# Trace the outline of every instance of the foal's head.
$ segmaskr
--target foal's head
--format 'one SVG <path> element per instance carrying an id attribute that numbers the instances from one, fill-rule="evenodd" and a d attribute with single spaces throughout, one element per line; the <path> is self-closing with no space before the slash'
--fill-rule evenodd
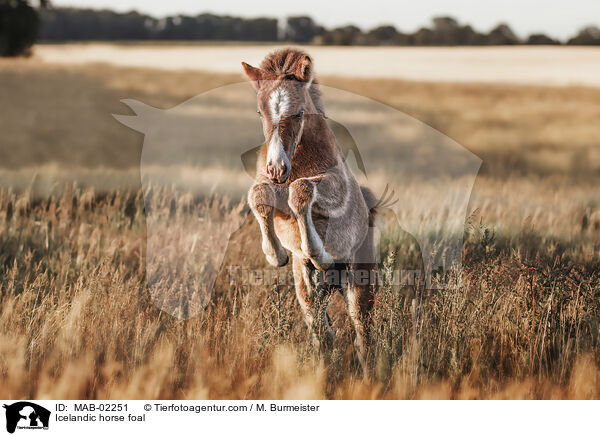
<path id="1" fill-rule="evenodd" d="M 313 114 L 318 113 L 314 100 L 317 91 L 312 89 L 313 81 L 312 61 L 309 56 L 300 51 L 287 49 L 274 52 L 263 60 L 259 69 L 242 62 L 245 73 L 251 80 L 257 92 L 258 102 L 258 113 L 261 118 L 265 138 L 268 145 L 266 166 L 265 170 L 268 177 L 276 183 L 285 183 L 289 177 L 292 159 L 302 136 L 307 114 Z"/>

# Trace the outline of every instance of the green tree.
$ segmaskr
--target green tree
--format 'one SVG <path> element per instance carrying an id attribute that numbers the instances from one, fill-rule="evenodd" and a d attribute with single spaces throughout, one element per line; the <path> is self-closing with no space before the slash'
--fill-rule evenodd
<path id="1" fill-rule="evenodd" d="M 312 41 L 316 37 L 323 34 L 324 28 L 318 25 L 308 16 L 295 16 L 293 17 L 288 17 L 286 21 L 284 32 L 286 40 L 298 43 L 307 43 Z"/>
<path id="2" fill-rule="evenodd" d="M 519 43 L 519 39 L 508 25 L 504 23 L 501 23 L 493 29 L 490 32 L 486 37 L 487 39 L 487 44 L 492 45 L 513 45 Z"/>
<path id="3" fill-rule="evenodd" d="M 38 37 L 40 25 L 40 20 L 36 9 L 26 0 L 0 0 L 0 57 L 28 55 L 31 47 Z M 39 7 L 45 7 L 47 4 L 47 0 L 39 0 Z"/>
<path id="4" fill-rule="evenodd" d="M 360 44 L 364 35 L 361 30 L 357 27 L 352 25 L 347 26 L 339 27 L 329 31 L 325 31 L 322 36 L 320 40 L 321 43 L 327 45 L 351 45 Z"/>
<path id="5" fill-rule="evenodd" d="M 567 44 L 572 45 L 600 45 L 600 28 L 593 26 L 589 26 L 580 30 L 578 34 L 568 40 Z"/>
<path id="6" fill-rule="evenodd" d="M 531 34 L 528 38 L 526 42 L 526 44 L 531 45 L 559 45 L 560 43 L 561 42 L 548 36 L 544 34 L 538 33 L 534 34 Z"/>

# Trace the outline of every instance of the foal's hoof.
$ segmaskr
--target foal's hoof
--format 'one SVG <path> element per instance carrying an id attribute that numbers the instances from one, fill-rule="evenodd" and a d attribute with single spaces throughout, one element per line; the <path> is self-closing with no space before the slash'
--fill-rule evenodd
<path id="1" fill-rule="evenodd" d="M 288 263 L 289 259 L 287 252 L 280 245 L 279 247 L 270 245 L 267 241 L 263 241 L 262 247 L 263 253 L 264 253 L 269 264 L 276 267 L 280 267 L 284 266 Z"/>
<path id="2" fill-rule="evenodd" d="M 330 254 L 324 251 L 319 257 L 311 257 L 311 260 L 314 266 L 318 269 L 322 271 L 325 271 L 334 264 L 334 260 Z"/>
<path id="3" fill-rule="evenodd" d="M 286 252 L 284 250 L 283 253 L 279 255 L 275 256 L 266 255 L 266 258 L 269 264 L 275 267 L 281 267 L 285 266 L 289 262 L 289 258 Z"/>

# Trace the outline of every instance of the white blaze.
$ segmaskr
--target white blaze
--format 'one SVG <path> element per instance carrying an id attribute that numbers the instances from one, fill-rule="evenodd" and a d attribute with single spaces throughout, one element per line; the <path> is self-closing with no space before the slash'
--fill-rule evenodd
<path id="1" fill-rule="evenodd" d="M 271 113 L 273 124 L 278 124 L 280 120 L 280 117 L 286 113 L 289 107 L 289 96 L 288 91 L 282 88 L 277 88 L 270 94 L 269 101 Z"/>
<path id="2" fill-rule="evenodd" d="M 269 99 L 270 115 L 275 128 L 270 141 L 267 153 L 267 162 L 277 165 L 285 165 L 286 169 L 290 167 L 290 163 L 283 146 L 283 143 L 279 135 L 278 125 L 280 121 L 281 116 L 285 114 L 289 107 L 289 95 L 286 89 L 277 88 L 270 94 Z"/>
<path id="3" fill-rule="evenodd" d="M 285 152 L 281 138 L 279 137 L 279 133 L 278 129 L 275 129 L 270 141 L 267 152 L 267 162 L 278 165 L 285 165 L 286 169 L 290 167 L 290 163 L 288 158 Z"/>

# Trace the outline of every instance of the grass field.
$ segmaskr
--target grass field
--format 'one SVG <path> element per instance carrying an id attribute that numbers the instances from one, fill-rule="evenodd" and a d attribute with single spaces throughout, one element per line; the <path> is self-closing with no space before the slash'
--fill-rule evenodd
<path id="1" fill-rule="evenodd" d="M 129 112 L 118 100 L 131 97 L 160 108 L 169 108 L 205 91 L 242 80 L 241 76 L 189 71 L 180 72 L 98 65 L 59 65 L 30 60 L 0 61 L 3 146 L 0 150 L 0 396 L 6 398 L 598 398 L 600 394 L 600 276 L 600 133 L 596 124 L 600 111 L 600 88 L 438 83 L 323 77 L 320 83 L 378 100 L 424 122 L 458 142 L 484 160 L 468 207 L 464 233 L 462 286 L 438 292 L 384 285 L 377 294 L 374 312 L 373 381 L 363 381 L 352 345 L 352 330 L 340 297 L 332 297 L 331 310 L 339 341 L 327 365 L 314 354 L 290 285 L 254 286 L 229 283 L 222 275 L 207 307 L 192 319 L 180 321 L 155 307 L 148 291 L 146 275 L 147 226 L 139 177 L 142 136 L 116 122 L 109 114 Z M 224 264 L 267 268 L 260 251 L 257 225 L 246 219 L 247 209 L 242 196 L 248 180 L 223 157 L 200 168 L 176 166 L 170 170 L 186 175 L 203 194 L 165 189 L 159 194 L 157 229 L 178 228 L 177 238 L 164 256 L 184 247 L 200 259 L 205 255 L 194 240 L 209 241 L 216 227 L 197 227 L 198 216 L 239 229 L 228 249 Z M 384 272 L 396 265 L 419 268 L 419 248 L 412 237 L 390 225 L 382 236 Z M 378 190 L 390 178 L 401 192 L 410 190 L 386 163 L 394 149 L 361 149 L 375 164 L 369 180 Z M 433 191 L 404 210 L 407 219 L 416 220 L 440 200 Z M 355 110 L 356 125 L 381 122 L 364 108 Z M 226 195 L 210 195 L 211 181 L 231 186 Z"/>
<path id="2" fill-rule="evenodd" d="M 579 85 L 600 86 L 600 62 L 597 47 L 518 46 L 454 47 L 364 47 L 316 46 L 306 46 L 317 64 L 322 75 L 331 75 L 355 78 L 389 78 L 435 82 L 466 82 L 543 85 Z M 103 62 L 121 66 L 156 68 L 170 70 L 197 70 L 231 74 L 238 72 L 241 58 L 254 65 L 259 64 L 265 53 L 278 47 L 272 43 L 256 44 L 251 43 L 170 41 L 124 42 L 117 43 L 103 43 L 99 42 L 37 45 L 33 54 L 38 58 L 48 62 L 72 64 L 77 63 Z"/>

